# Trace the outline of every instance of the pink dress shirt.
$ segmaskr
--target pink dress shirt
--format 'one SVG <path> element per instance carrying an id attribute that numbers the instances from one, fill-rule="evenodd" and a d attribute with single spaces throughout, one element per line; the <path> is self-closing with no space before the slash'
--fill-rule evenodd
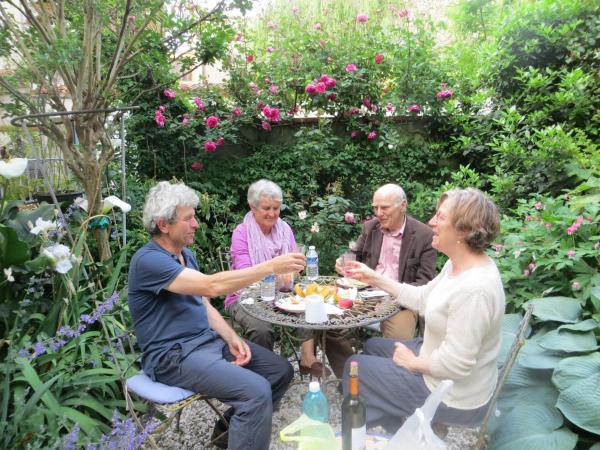
<path id="1" fill-rule="evenodd" d="M 400 229 L 394 230 L 389 230 L 381 229 L 383 237 L 379 260 L 375 270 L 379 273 L 395 281 L 399 281 L 399 274 L 400 254 L 402 242 L 402 237 L 406 224 L 406 216 Z"/>

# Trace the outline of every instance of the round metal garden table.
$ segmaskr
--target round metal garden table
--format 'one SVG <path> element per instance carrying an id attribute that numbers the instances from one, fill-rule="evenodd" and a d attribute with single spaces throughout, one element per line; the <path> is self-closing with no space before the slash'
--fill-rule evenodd
<path id="1" fill-rule="evenodd" d="M 369 325 L 386 319 L 398 312 L 401 307 L 388 295 L 361 299 L 363 292 L 369 292 L 369 290 L 359 291 L 359 301 L 354 303 L 353 307 L 344 311 L 344 315 L 328 315 L 328 321 L 316 324 L 306 322 L 304 313 L 290 313 L 278 308 L 275 304 L 278 299 L 288 297 L 290 293 L 277 292 L 276 301 L 264 302 L 260 300 L 260 286 L 256 284 L 242 290 L 239 302 L 243 310 L 253 317 L 270 323 L 287 327 L 301 328 L 313 330 L 317 333 L 321 346 L 323 367 L 325 367 L 326 351 L 326 333 L 330 330 L 340 330 Z M 325 276 L 313 281 L 308 280 L 304 277 L 299 280 L 300 284 L 315 282 L 320 285 L 335 285 L 337 278 Z"/>

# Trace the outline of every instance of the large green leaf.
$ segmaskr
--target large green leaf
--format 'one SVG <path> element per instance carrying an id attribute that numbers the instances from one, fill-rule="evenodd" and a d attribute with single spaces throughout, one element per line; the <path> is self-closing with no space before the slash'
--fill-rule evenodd
<path id="1" fill-rule="evenodd" d="M 45 220 L 54 220 L 56 217 L 55 212 L 55 208 L 53 204 L 43 204 L 32 210 L 19 210 L 19 211 L 14 218 L 8 221 L 8 225 L 16 231 L 20 239 L 30 244 L 40 238 L 35 235 L 30 233 L 29 223 L 34 224 L 39 217 Z"/>
<path id="2" fill-rule="evenodd" d="M 521 366 L 519 363 L 513 366 L 506 381 L 505 388 L 509 386 L 515 387 L 523 387 L 538 386 L 543 380 L 550 381 L 552 374 L 552 370 L 537 370 Z"/>
<path id="3" fill-rule="evenodd" d="M 540 339 L 539 344 L 542 348 L 553 351 L 574 352 L 589 352 L 598 349 L 598 347 L 594 333 L 591 331 L 584 333 L 558 329 L 550 332 Z"/>
<path id="4" fill-rule="evenodd" d="M 556 366 L 565 356 L 541 347 L 538 341 L 530 340 L 526 340 L 518 356 L 517 360 L 521 366 L 533 369 L 554 369 Z"/>
<path id="5" fill-rule="evenodd" d="M 594 330 L 600 325 L 596 320 L 592 319 L 588 319 L 574 324 L 568 324 L 562 325 L 557 329 L 560 331 L 565 330 L 585 332 Z"/>
<path id="6" fill-rule="evenodd" d="M 14 265 L 20 265 L 29 259 L 29 248 L 27 244 L 19 239 L 15 230 L 0 223 L 0 266 L 5 268 Z"/>
<path id="7" fill-rule="evenodd" d="M 525 306 L 530 303 L 534 305 L 533 315 L 542 321 L 554 321 L 566 323 L 574 323 L 578 321 L 581 315 L 582 309 L 579 301 L 575 299 L 566 297 L 548 297 L 542 298 L 534 299 L 524 304 Z"/>
<path id="8" fill-rule="evenodd" d="M 539 385 L 527 387 L 512 387 L 508 386 L 503 389 L 498 400 L 497 406 L 500 411 L 504 414 L 515 408 L 520 408 L 532 405 L 543 405 L 549 407 L 554 407 L 558 398 L 559 392 L 548 380 L 547 382 L 541 381 Z"/>
<path id="9" fill-rule="evenodd" d="M 578 438 L 576 434 L 563 426 L 563 418 L 557 409 L 540 405 L 531 405 L 514 409 L 504 416 L 491 435 L 490 450 L 541 450 L 571 450 L 575 447 Z"/>
<path id="10" fill-rule="evenodd" d="M 600 442 L 598 442 L 596 443 L 589 448 L 588 450 L 600 450 Z"/>
<path id="11" fill-rule="evenodd" d="M 596 434 L 600 435 L 600 353 L 596 353 L 568 358 L 561 361 L 555 370 L 552 379 L 553 383 L 560 391 L 556 406 L 564 414 L 566 418 L 579 427 Z"/>

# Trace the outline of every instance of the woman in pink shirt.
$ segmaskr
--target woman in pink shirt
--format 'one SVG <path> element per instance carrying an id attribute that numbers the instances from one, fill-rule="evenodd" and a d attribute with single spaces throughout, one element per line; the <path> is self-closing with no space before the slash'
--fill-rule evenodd
<path id="1" fill-rule="evenodd" d="M 249 187 L 247 196 L 250 210 L 244 218 L 243 222 L 236 227 L 233 232 L 230 250 L 233 270 L 252 266 L 275 257 L 296 250 L 295 238 L 290 226 L 280 218 L 280 208 L 283 198 L 282 190 L 278 185 L 268 180 L 263 179 L 254 183 Z M 254 318 L 245 312 L 237 303 L 238 296 L 234 293 L 227 296 L 225 304 L 234 320 L 241 326 L 247 339 L 268 349 L 273 350 L 274 335 L 273 324 Z M 310 374 L 314 376 L 320 376 L 323 370 L 322 365 L 316 358 L 313 334 L 305 330 L 300 330 L 302 342 L 301 351 L 300 372 L 304 374 Z"/>

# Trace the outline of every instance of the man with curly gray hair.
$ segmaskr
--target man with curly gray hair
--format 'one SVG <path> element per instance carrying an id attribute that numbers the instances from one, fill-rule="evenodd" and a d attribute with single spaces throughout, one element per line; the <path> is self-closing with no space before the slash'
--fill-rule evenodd
<path id="1" fill-rule="evenodd" d="M 260 450 L 269 448 L 273 405 L 280 400 L 293 376 L 292 366 L 285 359 L 262 347 L 241 339 L 205 297 L 212 297 L 234 292 L 272 273 L 279 274 L 301 271 L 305 264 L 304 255 L 297 253 L 289 253 L 247 268 L 208 275 L 202 273 L 193 254 L 186 246 L 193 243 L 198 223 L 195 212 L 199 199 L 195 192 L 183 184 L 160 182 L 149 191 L 143 211 L 144 226 L 153 238 L 133 256 L 129 269 L 128 300 L 136 335 L 143 353 L 142 369 L 153 380 L 212 396 L 229 405 L 226 415 L 230 423 L 228 449 L 253 449 Z M 214 436 L 224 429 L 224 424 L 216 423 Z M 216 444 L 225 448 L 228 444 L 220 439 Z"/>

